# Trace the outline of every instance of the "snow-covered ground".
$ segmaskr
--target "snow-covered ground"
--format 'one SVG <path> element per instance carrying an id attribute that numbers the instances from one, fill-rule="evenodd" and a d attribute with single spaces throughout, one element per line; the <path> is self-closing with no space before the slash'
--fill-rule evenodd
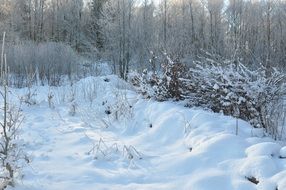
<path id="1" fill-rule="evenodd" d="M 22 125 L 20 137 L 25 144 L 23 148 L 30 158 L 30 163 L 23 167 L 14 188 L 9 187 L 10 190 L 66 190 L 75 189 L 79 190 L 130 189 L 198 190 L 286 190 L 286 149 L 282 142 L 277 142 L 265 136 L 261 130 L 252 128 L 248 123 L 239 120 L 239 129 L 238 136 L 236 136 L 236 120 L 233 118 L 205 111 L 197 108 L 189 109 L 171 102 L 158 102 L 143 99 L 137 94 L 130 87 L 115 76 L 97 77 L 91 77 L 81 80 L 72 86 L 68 85 L 56 88 L 42 87 L 34 87 L 36 94 L 33 98 L 37 104 L 31 106 L 23 105 L 22 107 L 25 118 Z M 29 90 L 26 89 L 12 90 L 14 98 L 22 96 Z M 49 108 L 48 96 L 52 97 Z"/>

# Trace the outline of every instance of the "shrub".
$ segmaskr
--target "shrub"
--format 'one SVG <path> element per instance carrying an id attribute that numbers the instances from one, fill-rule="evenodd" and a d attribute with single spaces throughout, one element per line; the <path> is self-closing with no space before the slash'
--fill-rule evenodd
<path id="1" fill-rule="evenodd" d="M 209 58 L 194 62 L 192 66 L 188 67 L 178 61 L 173 63 L 170 59 L 162 68 L 163 72 L 160 74 L 144 72 L 143 74 L 133 73 L 130 77 L 130 81 L 147 97 L 153 97 L 157 100 L 162 101 L 171 99 L 180 100 L 185 100 L 188 107 L 198 106 L 210 109 L 216 112 L 222 112 L 226 115 L 231 115 L 249 121 L 255 127 L 262 127 L 276 138 L 281 137 L 285 116 L 285 102 L 283 98 L 286 96 L 285 78 L 285 74 L 277 70 L 273 69 L 270 76 L 266 76 L 264 68 L 250 69 L 245 66 L 241 63 L 227 60 L 218 61 L 214 59 Z"/>
<path id="2" fill-rule="evenodd" d="M 15 172 L 18 168 L 18 163 L 20 159 L 20 154 L 21 152 L 19 148 L 17 140 L 18 130 L 21 124 L 22 120 L 20 109 L 12 105 L 9 100 L 8 77 L 9 71 L 8 66 L 6 61 L 5 46 L 5 32 L 3 36 L 3 41 L 1 53 L 1 58 L 0 62 L 1 72 L 0 81 L 3 86 L 0 92 L 0 97 L 2 98 L 3 106 L 1 106 L 0 129 L 0 188 L 3 189 L 9 184 L 12 185 L 14 177 Z"/>

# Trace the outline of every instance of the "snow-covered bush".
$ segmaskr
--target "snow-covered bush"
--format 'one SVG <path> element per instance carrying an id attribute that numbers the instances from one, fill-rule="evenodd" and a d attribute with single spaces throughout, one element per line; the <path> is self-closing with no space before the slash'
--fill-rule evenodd
<path id="1" fill-rule="evenodd" d="M 141 73 L 143 74 L 140 74 L 134 71 L 129 73 L 129 75 L 128 79 L 130 83 L 134 85 L 141 94 L 146 98 L 150 98 L 155 96 L 155 92 L 153 88 L 154 85 L 159 83 L 156 81 L 160 79 L 158 78 L 157 80 L 157 75 L 152 72 L 147 72 L 149 71 L 145 70 Z"/>
<path id="2" fill-rule="evenodd" d="M 153 89 L 157 95 L 157 99 L 162 100 L 168 99 L 169 98 L 173 98 L 177 100 L 179 100 L 183 99 L 183 93 L 182 91 L 183 87 L 183 83 L 179 81 L 184 77 L 186 76 L 186 67 L 185 65 L 180 63 L 181 62 L 174 62 L 169 59 L 168 58 L 168 62 L 164 64 L 162 64 L 163 72 L 164 70 L 163 77 L 161 78 L 155 77 L 157 86 Z"/>
<path id="3" fill-rule="evenodd" d="M 181 85 L 184 85 L 181 80 L 187 76 L 188 72 L 187 67 L 183 64 L 179 62 L 173 62 L 166 54 L 165 62 L 162 66 L 163 73 L 158 75 L 155 71 L 149 72 L 145 69 L 141 75 L 133 71 L 129 76 L 129 81 L 136 87 L 138 87 L 139 91 L 146 97 L 156 97 L 157 100 L 162 101 L 169 99 L 181 100 L 184 99 L 182 89 L 185 88 Z"/>
<path id="4" fill-rule="evenodd" d="M 281 106 L 283 103 L 283 98 L 286 94 L 285 81 L 285 75 L 273 69 L 271 76 L 267 77 L 265 74 L 264 69 L 250 70 L 241 63 L 234 64 L 230 63 L 205 63 L 207 64 L 196 63 L 194 67 L 189 70 L 189 79 L 183 81 L 184 85 L 182 86 L 192 86 L 190 91 L 184 89 L 184 96 L 189 99 L 189 106 L 204 106 L 209 108 L 216 112 L 222 112 L 227 115 L 231 115 L 251 122 L 256 127 L 262 127 L 276 138 L 279 133 L 280 125 L 274 122 L 284 120 L 284 118 L 280 118 L 279 113 L 281 112 L 285 112 L 285 107 Z"/>
<path id="5" fill-rule="evenodd" d="M 157 74 L 145 72 L 142 75 L 133 73 L 130 77 L 130 81 L 142 92 L 150 97 L 153 97 L 160 101 L 169 99 L 182 100 L 186 100 L 188 107 L 198 106 L 210 109 L 216 112 L 222 112 L 227 115 L 231 115 L 249 121 L 255 127 L 261 127 L 276 138 L 280 138 L 282 133 L 284 133 L 285 115 L 286 108 L 284 99 L 286 95 L 285 74 L 277 70 L 273 69 L 270 76 L 266 76 L 264 68 L 250 69 L 238 62 L 234 62 L 227 60 L 219 61 L 209 58 L 201 61 L 196 61 L 188 68 L 179 62 L 174 62 L 169 59 L 167 63 L 163 65 L 163 73 Z"/>

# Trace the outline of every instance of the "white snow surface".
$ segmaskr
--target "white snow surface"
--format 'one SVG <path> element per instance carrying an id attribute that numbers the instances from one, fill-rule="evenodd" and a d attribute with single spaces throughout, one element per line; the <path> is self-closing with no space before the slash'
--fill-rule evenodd
<path id="1" fill-rule="evenodd" d="M 74 84 L 60 87 L 32 87 L 37 91 L 34 100 L 37 104 L 32 106 L 24 105 L 22 107 L 24 118 L 19 138 L 24 142 L 23 150 L 29 155 L 30 163 L 24 165 L 17 177 L 15 187 L 8 187 L 9 190 L 103 190 L 109 189 L 114 190 L 146 190 L 257 190 L 286 190 L 286 169 L 285 148 L 282 142 L 277 142 L 270 138 L 264 136 L 261 130 L 254 129 L 246 122 L 239 120 L 239 132 L 237 137 L 235 133 L 236 120 L 234 118 L 213 113 L 197 108 L 190 109 L 171 102 L 159 102 L 144 99 L 139 95 L 127 84 L 115 76 L 111 75 L 103 77 L 89 77 Z M 17 103 L 17 98 L 25 95 L 28 89 L 11 89 L 13 95 L 10 99 Z M 48 93 L 53 95 L 52 108 L 49 108 L 48 99 Z M 259 181 L 257 185 L 246 179 L 253 177 Z M 75 115 L 70 114 L 72 106 L 76 107 Z"/>
<path id="2" fill-rule="evenodd" d="M 280 151 L 280 155 L 282 158 L 286 158 L 286 146 L 285 146 L 283 147 L 282 147 Z"/>

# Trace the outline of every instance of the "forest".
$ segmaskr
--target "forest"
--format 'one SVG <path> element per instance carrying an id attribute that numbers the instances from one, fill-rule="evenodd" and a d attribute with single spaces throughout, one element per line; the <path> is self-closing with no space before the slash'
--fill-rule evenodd
<path id="1" fill-rule="evenodd" d="M 162 57 L 162 53 L 166 53 L 173 58 L 188 64 L 207 53 L 234 61 L 239 61 L 251 67 L 258 67 L 262 65 L 270 69 L 274 67 L 285 68 L 285 58 L 286 2 L 282 0 L 184 0 L 164 0 L 160 1 L 144 0 L 92 0 L 88 1 L 80 0 L 1 0 L 0 32 L 7 31 L 7 41 L 13 46 L 36 46 L 47 42 L 62 43 L 81 55 L 90 57 L 94 59 L 100 59 L 110 61 L 113 65 L 114 72 L 125 78 L 130 69 L 142 69 L 150 67 L 149 60 L 153 57 Z M 161 60 L 157 60 L 155 64 L 156 69 L 159 69 Z"/>
<path id="2" fill-rule="evenodd" d="M 28 190 L 109 189 L 114 190 L 144 189 L 238 190 L 286 190 L 286 5 L 286 0 L 0 0 L 0 31 L 1 51 L 0 70 L 0 190 Z"/>

